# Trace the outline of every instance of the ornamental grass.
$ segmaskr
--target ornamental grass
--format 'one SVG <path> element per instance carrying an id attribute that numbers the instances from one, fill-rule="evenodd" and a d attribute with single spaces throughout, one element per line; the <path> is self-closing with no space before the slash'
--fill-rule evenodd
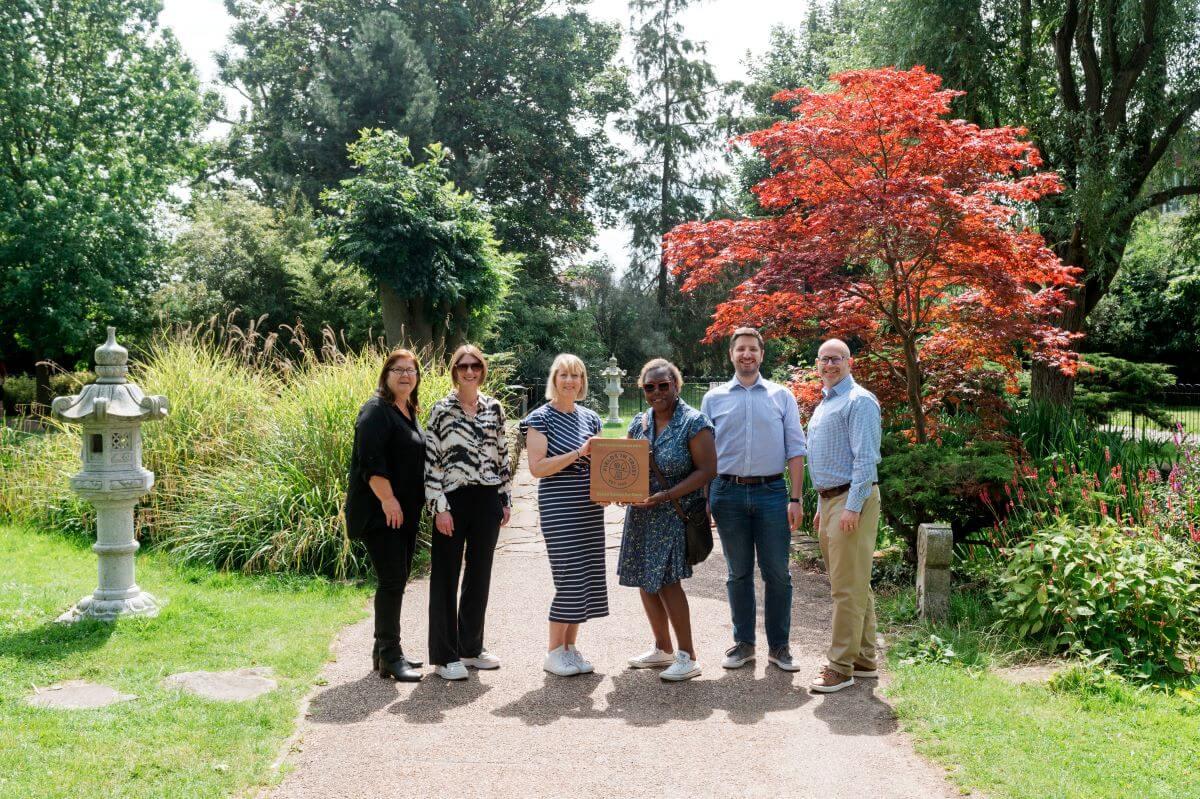
<path id="1" fill-rule="evenodd" d="M 165 333 L 131 365 L 131 376 L 147 393 L 167 395 L 171 410 L 165 419 L 144 425 L 143 464 L 156 475 L 156 486 L 138 510 L 138 535 L 144 544 L 168 551 L 187 562 L 228 570 L 312 573 L 340 579 L 361 576 L 368 567 L 365 551 L 347 539 L 343 511 L 349 460 L 358 409 L 373 393 L 386 350 L 376 345 L 351 354 L 340 351 L 335 336 L 326 329 L 318 347 L 299 329 L 285 328 L 286 342 L 274 334 L 263 336 L 251 327 L 209 327 Z M 0 427 L 0 519 L 86 536 L 94 535 L 92 507 L 73 495 L 67 481 L 79 468 L 80 431 L 51 420 L 45 433 L 25 434 Z M 434 402 L 448 393 L 452 384 L 444 360 L 422 356 L 421 422 Z M 493 364 L 486 390 L 502 395 L 503 369 Z M 425 518 L 421 537 L 427 542 L 431 526 Z"/>

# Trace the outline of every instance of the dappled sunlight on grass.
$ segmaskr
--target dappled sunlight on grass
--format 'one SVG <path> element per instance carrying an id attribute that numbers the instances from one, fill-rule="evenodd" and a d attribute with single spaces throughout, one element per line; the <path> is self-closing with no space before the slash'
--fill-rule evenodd
<path id="1" fill-rule="evenodd" d="M 298 700 L 309 690 L 337 629 L 363 615 L 367 590 L 316 578 L 289 576 L 249 576 L 175 567 L 164 555 L 142 554 L 137 558 L 139 584 L 166 603 L 158 618 L 56 625 L 52 619 L 96 585 L 96 559 L 92 553 L 58 536 L 0 525 L 0 556 L 9 566 L 7 579 L 0 583 L 0 741 L 0 795 L 48 798 L 102 795 L 113 797 L 184 797 L 230 795 L 270 778 L 268 766 L 293 728 Z M 234 669 L 252 666 L 272 667 L 280 689 L 246 704 L 207 701 L 163 687 L 163 677 L 181 671 Z M 96 682 L 136 696 L 136 700 L 93 711 L 71 712 L 31 708 L 22 700 L 35 689 L 74 679 Z"/>

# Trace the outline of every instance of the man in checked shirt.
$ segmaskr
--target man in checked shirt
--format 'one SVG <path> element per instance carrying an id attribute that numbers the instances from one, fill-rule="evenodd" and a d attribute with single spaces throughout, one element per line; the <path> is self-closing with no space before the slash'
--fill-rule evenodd
<path id="1" fill-rule="evenodd" d="M 823 385 L 823 399 L 814 412 L 808 427 L 808 464 L 811 478 L 820 498 L 814 523 L 830 580 L 833 602 L 832 643 L 827 653 L 828 663 L 810 685 L 812 690 L 827 694 L 853 685 L 856 677 L 878 677 L 876 661 L 876 618 L 870 580 L 880 512 L 880 496 L 877 484 L 877 464 L 880 460 L 881 412 L 876 396 L 856 383 L 851 374 L 853 363 L 848 346 L 841 340 L 831 339 L 823 343 L 818 352 L 818 369 Z"/>

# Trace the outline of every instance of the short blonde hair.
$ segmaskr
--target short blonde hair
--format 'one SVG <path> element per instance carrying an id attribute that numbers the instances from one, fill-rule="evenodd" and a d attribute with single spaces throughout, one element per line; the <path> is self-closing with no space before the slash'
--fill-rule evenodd
<path id="1" fill-rule="evenodd" d="M 554 360 L 551 366 L 544 398 L 550 401 L 556 401 L 558 397 L 558 392 L 555 382 L 557 375 L 561 373 L 582 376 L 582 385 L 577 398 L 586 398 L 588 390 L 588 380 L 586 367 L 584 363 L 578 356 L 568 353 L 560 353 Z"/>
<path id="2" fill-rule="evenodd" d="M 453 384 L 457 387 L 459 384 L 459 377 L 457 367 L 459 361 L 466 355 L 471 355 L 478 359 L 482 365 L 480 381 L 480 388 L 486 380 L 488 367 L 487 360 L 482 351 L 476 346 L 472 344 L 463 344 L 456 349 L 449 360 L 449 368 Z"/>

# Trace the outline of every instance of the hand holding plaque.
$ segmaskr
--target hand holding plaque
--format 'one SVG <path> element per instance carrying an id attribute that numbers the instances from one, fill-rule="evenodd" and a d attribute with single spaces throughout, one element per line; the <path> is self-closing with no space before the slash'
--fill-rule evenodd
<path id="1" fill-rule="evenodd" d="M 599 503 L 635 503 L 644 500 L 649 495 L 649 442 L 644 439 L 594 439 L 590 446 L 591 463 L 590 500 Z"/>

